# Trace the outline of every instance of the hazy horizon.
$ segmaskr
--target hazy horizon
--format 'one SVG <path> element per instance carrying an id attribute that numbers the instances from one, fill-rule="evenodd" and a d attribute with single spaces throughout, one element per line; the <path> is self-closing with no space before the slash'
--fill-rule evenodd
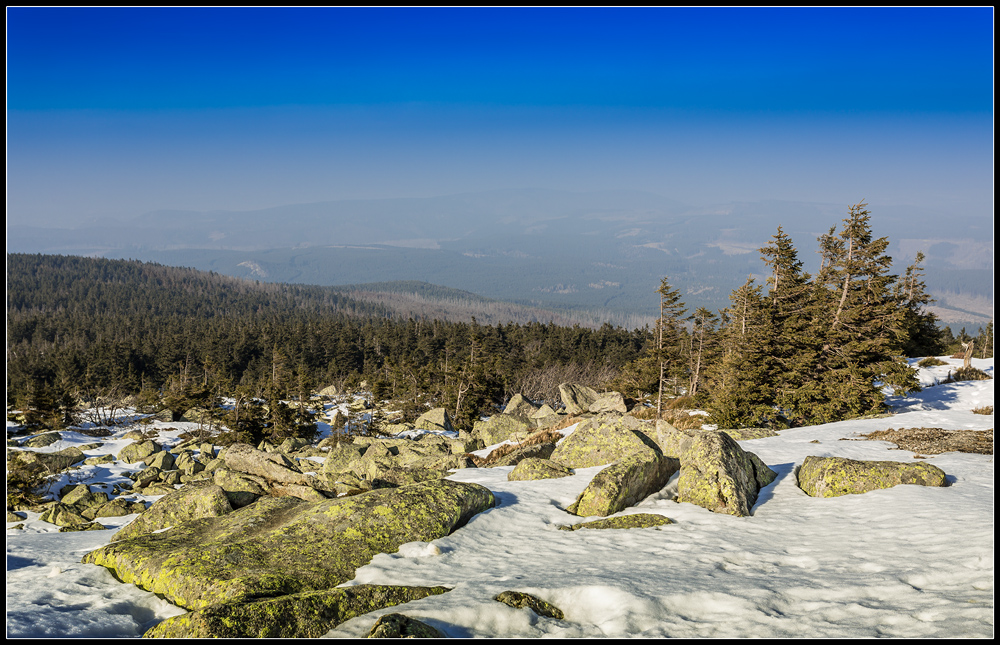
<path id="1" fill-rule="evenodd" d="M 97 217 L 125 218 L 156 210 L 235 211 L 326 201 L 438 196 L 529 187 L 569 191 L 638 190 L 698 206 L 738 201 L 778 200 L 838 204 L 903 204 L 993 219 L 993 9 L 947 9 L 391 9 L 7 8 L 7 225 L 66 226 Z"/>

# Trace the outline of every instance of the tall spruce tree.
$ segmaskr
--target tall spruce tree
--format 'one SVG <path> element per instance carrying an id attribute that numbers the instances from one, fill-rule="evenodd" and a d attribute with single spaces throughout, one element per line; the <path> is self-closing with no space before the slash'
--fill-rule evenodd
<path id="1" fill-rule="evenodd" d="M 874 238 L 870 226 L 870 212 L 862 202 L 851 206 L 838 235 L 828 234 L 820 237 L 823 264 L 816 280 L 814 292 L 818 314 L 812 327 L 821 345 L 817 364 L 818 398 L 810 411 L 813 422 L 828 422 L 885 410 L 883 386 L 889 386 L 901 393 L 920 388 L 914 372 L 902 357 L 902 345 L 905 338 L 904 312 L 893 293 L 896 276 L 889 274 L 892 259 L 884 253 L 889 244 L 887 237 Z"/>
<path id="2" fill-rule="evenodd" d="M 672 394 L 676 394 L 677 386 L 685 371 L 682 358 L 682 343 L 685 332 L 684 327 L 686 308 L 682 301 L 680 292 L 669 285 L 668 278 L 664 276 L 657 291 L 660 296 L 660 315 L 656 322 L 656 343 L 654 351 L 659 373 L 659 384 L 657 402 L 657 420 L 661 418 L 664 389 L 668 388 Z"/>
<path id="3" fill-rule="evenodd" d="M 908 266 L 902 279 L 896 283 L 895 295 L 903 311 L 904 340 L 902 350 L 907 357 L 936 356 L 945 353 L 946 347 L 943 332 L 937 325 L 937 316 L 926 308 L 934 301 L 927 292 L 923 277 L 924 270 L 921 265 L 925 257 L 922 252 L 918 252 L 913 263 Z"/>
<path id="4" fill-rule="evenodd" d="M 721 359 L 712 367 L 710 379 L 711 391 L 709 407 L 712 421 L 722 428 L 754 427 L 772 422 L 775 415 L 774 380 L 775 362 L 772 356 L 775 343 L 775 330 L 771 315 L 771 308 L 762 295 L 762 288 L 750 277 L 747 282 L 730 295 L 731 305 L 723 311 L 723 327 L 721 333 Z"/>
<path id="5" fill-rule="evenodd" d="M 802 264 L 790 239 L 779 226 L 770 243 L 759 250 L 763 260 L 772 271 L 767 280 L 769 289 L 766 300 L 769 305 L 776 341 L 771 356 L 775 364 L 774 388 L 775 402 L 791 425 L 802 424 L 820 397 L 816 379 L 820 345 L 814 331 L 814 323 L 817 317 L 816 303 L 809 273 L 802 272 Z"/>

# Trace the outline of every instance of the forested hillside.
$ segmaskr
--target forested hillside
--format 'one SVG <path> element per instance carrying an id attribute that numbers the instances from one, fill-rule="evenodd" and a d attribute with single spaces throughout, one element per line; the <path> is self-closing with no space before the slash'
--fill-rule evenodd
<path id="1" fill-rule="evenodd" d="M 264 284 L 208 273 L 137 262 L 40 255 L 8 255 L 8 402 L 27 406 L 32 399 L 53 400 L 94 397 L 112 390 L 154 398 L 166 391 L 183 390 L 229 396 L 238 390 L 255 397 L 280 398 L 301 395 L 331 384 L 367 384 L 379 396 L 431 397 L 463 408 L 467 418 L 519 391 L 544 399 L 563 380 L 604 381 L 641 352 L 650 332 L 604 326 L 597 330 L 540 323 L 481 325 L 475 321 L 456 323 L 393 318 L 388 307 L 356 301 L 330 288 Z"/>

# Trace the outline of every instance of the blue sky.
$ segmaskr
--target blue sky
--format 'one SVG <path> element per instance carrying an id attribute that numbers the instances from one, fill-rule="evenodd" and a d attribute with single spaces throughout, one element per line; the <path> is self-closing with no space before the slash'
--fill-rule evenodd
<path id="1" fill-rule="evenodd" d="M 15 8 L 7 10 L 8 223 L 72 221 L 102 215 L 126 216 L 161 208 L 238 209 L 345 198 L 423 196 L 499 188 L 640 189 L 698 204 L 757 199 L 922 204 L 992 215 L 993 135 L 993 9 L 952 9 L 219 9 Z"/>

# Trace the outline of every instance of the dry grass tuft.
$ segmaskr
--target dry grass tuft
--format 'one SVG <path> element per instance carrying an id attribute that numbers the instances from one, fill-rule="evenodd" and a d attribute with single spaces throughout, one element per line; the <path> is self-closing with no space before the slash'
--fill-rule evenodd
<path id="1" fill-rule="evenodd" d="M 706 417 L 699 415 L 690 415 L 690 409 L 676 408 L 674 409 L 667 409 L 662 412 L 661 419 L 666 421 L 678 429 L 700 429 L 703 424 L 706 423 Z M 644 407 L 636 406 L 629 414 L 634 417 L 643 420 L 656 420 L 656 409 L 653 407 Z"/>
<path id="2" fill-rule="evenodd" d="M 489 453 L 485 458 L 474 455 L 470 455 L 471 459 L 475 463 L 477 467 L 484 467 L 496 462 L 503 457 L 519 449 L 527 446 L 545 443 L 557 443 L 564 435 L 550 428 L 531 434 L 524 440 L 518 443 L 501 445 Z"/>
<path id="3" fill-rule="evenodd" d="M 924 368 L 938 366 L 947 365 L 947 363 L 935 357 L 926 357 L 917 362 L 917 365 Z"/>
<path id="4" fill-rule="evenodd" d="M 991 380 L 991 376 L 979 369 L 971 366 L 967 368 L 963 367 L 957 369 L 953 372 L 949 372 L 948 376 L 943 383 L 952 383 L 960 381 L 977 380 Z"/>
<path id="5" fill-rule="evenodd" d="M 896 444 L 898 449 L 924 454 L 939 454 L 949 452 L 958 452 L 993 455 L 993 430 L 980 431 L 970 430 L 946 430 L 939 428 L 902 428 L 898 430 L 890 428 L 883 431 L 877 431 L 860 435 L 866 439 L 886 441 Z"/>
<path id="6" fill-rule="evenodd" d="M 974 414 L 987 415 L 993 415 L 993 405 L 989 406 L 985 406 L 973 409 L 972 411 Z"/>

